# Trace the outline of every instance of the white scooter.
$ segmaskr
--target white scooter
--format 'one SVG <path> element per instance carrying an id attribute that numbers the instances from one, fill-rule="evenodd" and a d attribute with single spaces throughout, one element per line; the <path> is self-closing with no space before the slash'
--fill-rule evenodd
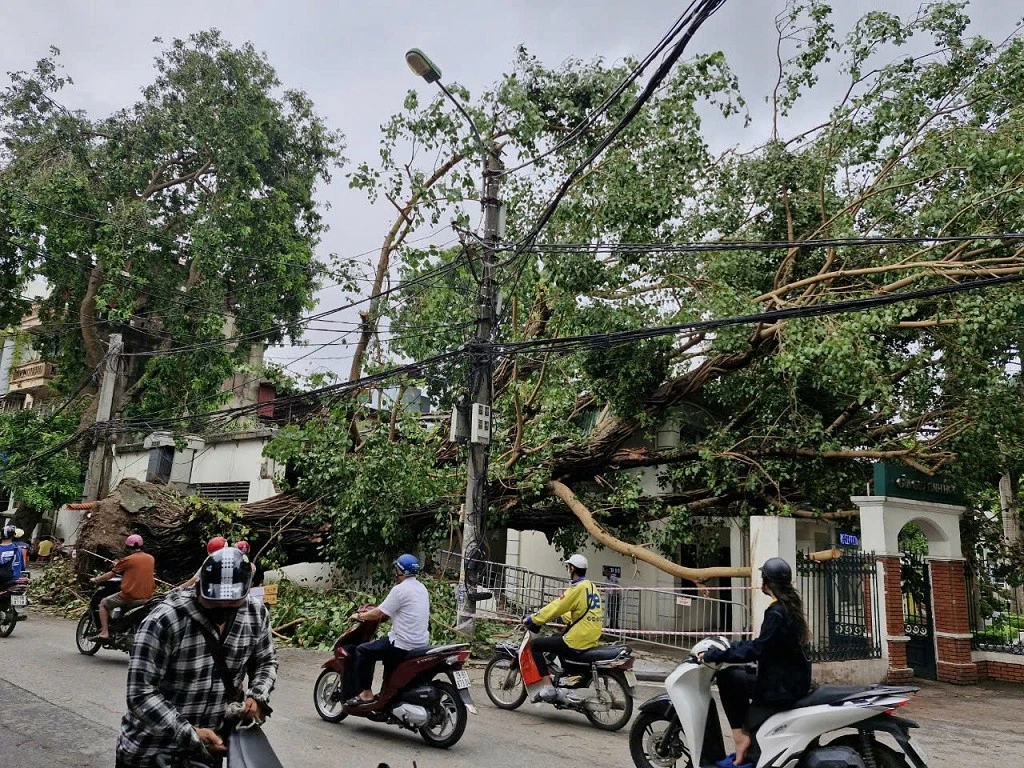
<path id="1" fill-rule="evenodd" d="M 919 689 L 911 687 L 821 685 L 790 709 L 774 714 L 761 725 L 754 737 L 755 768 L 927 768 L 923 752 L 910 740 L 909 730 L 918 724 L 894 714 Z M 706 768 L 727 756 L 716 702 L 711 695 L 711 684 L 717 670 L 733 665 L 699 663 L 698 655 L 713 648 L 728 648 L 727 638 L 704 639 L 695 645 L 690 656 L 665 679 L 666 693 L 644 702 L 630 732 L 630 751 L 636 768 Z M 898 750 L 876 739 L 881 733 L 891 737 Z"/>

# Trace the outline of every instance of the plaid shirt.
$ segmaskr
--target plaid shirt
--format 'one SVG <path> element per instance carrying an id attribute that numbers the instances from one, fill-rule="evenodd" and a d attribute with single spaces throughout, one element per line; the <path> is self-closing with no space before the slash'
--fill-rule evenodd
<path id="1" fill-rule="evenodd" d="M 127 690 L 127 712 L 123 717 L 117 747 L 119 761 L 128 766 L 150 766 L 159 755 L 179 756 L 203 750 L 195 728 L 221 729 L 228 704 L 235 700 L 234 692 L 227 692 L 204 637 L 196 625 L 200 622 L 217 636 L 217 630 L 201 612 L 194 593 L 179 590 L 170 594 L 142 623 L 135 637 L 128 673 Z M 266 607 L 250 598 L 238 611 L 234 622 L 222 642 L 228 668 L 234 673 L 236 683 L 248 696 L 265 703 L 275 684 L 277 673 L 277 660 Z M 248 689 L 241 688 L 247 671 L 250 675 Z"/>

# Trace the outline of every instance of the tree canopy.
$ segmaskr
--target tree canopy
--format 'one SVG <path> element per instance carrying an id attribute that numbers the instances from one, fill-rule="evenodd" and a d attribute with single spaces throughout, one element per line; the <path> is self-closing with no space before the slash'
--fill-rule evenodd
<path id="1" fill-rule="evenodd" d="M 772 122 L 748 127 L 766 140 L 723 149 L 716 140 L 723 126 L 750 124 L 749 98 L 720 52 L 685 60 L 615 144 L 575 183 L 530 251 L 504 251 L 500 274 L 503 341 L 595 334 L 877 297 L 1024 271 L 1024 240 L 980 236 L 1019 232 L 1024 179 L 1024 42 L 1017 32 L 999 43 L 969 36 L 964 3 L 932 2 L 908 19 L 883 11 L 868 13 L 848 33 L 837 33 L 825 2 L 792 1 L 777 21 L 780 66 L 767 98 Z M 624 540 L 653 541 L 669 554 L 700 537 L 701 517 L 773 514 L 816 516 L 848 510 L 851 494 L 862 492 L 875 460 L 897 461 L 928 472 L 951 472 L 968 492 L 993 485 L 1001 472 L 1022 466 L 1019 354 L 1024 290 L 1012 284 L 831 315 L 751 324 L 708 332 L 682 332 L 626 346 L 503 356 L 496 369 L 490 525 L 543 530 L 568 546 L 593 524 Z M 463 469 L 459 452 L 431 420 L 377 418 L 342 439 L 359 406 L 346 403 L 321 422 L 296 431 L 274 449 L 294 463 L 306 494 L 331 499 L 324 511 L 346 530 L 358 519 L 369 547 L 449 535 L 443 520 L 457 521 Z M 503 177 L 509 243 L 528 233 L 550 191 L 594 148 L 637 91 L 634 85 L 569 143 L 560 143 L 626 76 L 634 62 L 572 61 L 552 70 L 521 49 L 511 72 L 475 100 L 458 85 L 452 88 L 487 136 L 502 143 L 506 165 L 541 158 Z M 403 238 L 447 218 L 470 224 L 463 201 L 480 195 L 474 144 L 459 117 L 439 96 L 425 103 L 414 92 L 384 130 L 380 163 L 361 165 L 350 178 L 373 198 L 386 195 L 401 210 L 381 254 L 408 279 L 454 259 L 459 251 L 415 248 Z M 472 258 L 422 290 L 399 293 L 366 317 L 373 330 L 386 317 L 376 362 L 422 359 L 465 343 L 476 274 Z M 449 408 L 465 392 L 465 363 L 429 371 L 421 381 Z M 796 242 L 794 247 L 687 248 L 707 241 Z M 429 467 L 416 450 L 379 447 L 387 440 L 432 448 Z M 390 510 L 378 491 L 393 485 L 404 489 Z M 663 450 L 656 447 L 658 430 L 675 435 Z"/>
<path id="2" fill-rule="evenodd" d="M 341 162 L 342 136 L 327 127 L 304 92 L 283 88 L 271 64 L 250 44 L 233 46 L 214 30 L 175 40 L 154 60 L 155 76 L 137 102 L 103 118 L 68 109 L 60 102 L 61 90 L 71 84 L 54 49 L 30 71 L 10 73 L 10 83 L 0 97 L 0 261 L 12 268 L 3 270 L 0 321 L 13 322 L 25 308 L 18 291 L 31 278 L 43 278 L 50 289 L 39 310 L 46 333 L 57 349 L 58 387 L 68 393 L 100 364 L 109 332 L 124 332 L 127 351 L 133 353 L 124 405 L 128 411 L 162 414 L 192 413 L 216 407 L 223 381 L 239 364 L 248 362 L 251 344 L 299 337 L 302 314 L 313 306 L 313 293 L 330 266 L 314 255 L 324 226 L 314 189 Z M 237 344 L 220 344 L 226 335 L 244 336 Z M 198 343 L 199 349 L 174 351 Z"/>

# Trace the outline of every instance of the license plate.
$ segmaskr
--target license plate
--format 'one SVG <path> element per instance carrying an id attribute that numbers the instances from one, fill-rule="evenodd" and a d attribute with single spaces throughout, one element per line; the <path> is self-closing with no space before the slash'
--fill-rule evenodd
<path id="1" fill-rule="evenodd" d="M 27 606 L 28 602 L 27 596 L 23 595 L 11 595 L 11 602 L 12 606 L 17 607 L 23 607 Z"/>
<path id="2" fill-rule="evenodd" d="M 630 688 L 635 688 L 637 685 L 637 680 L 634 672 L 630 670 L 625 671 L 625 676 L 627 684 Z"/>
<path id="3" fill-rule="evenodd" d="M 468 689 L 471 685 L 471 681 L 469 672 L 464 670 L 455 670 L 453 673 L 455 684 L 458 689 Z"/>

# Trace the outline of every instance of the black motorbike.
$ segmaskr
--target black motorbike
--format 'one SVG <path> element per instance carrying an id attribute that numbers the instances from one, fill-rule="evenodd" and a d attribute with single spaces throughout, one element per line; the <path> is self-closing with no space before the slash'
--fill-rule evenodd
<path id="1" fill-rule="evenodd" d="M 120 591 L 121 578 L 113 578 L 99 584 L 76 628 L 76 644 L 79 651 L 86 655 L 95 655 L 102 647 L 130 653 L 132 648 L 136 631 L 141 623 L 162 598 L 154 597 L 145 603 L 126 609 L 119 607 L 111 611 L 109 626 L 109 640 L 101 641 L 92 638 L 100 630 L 99 615 L 99 606 L 101 600 Z"/>
<path id="2" fill-rule="evenodd" d="M 24 620 L 28 617 L 19 612 L 19 608 L 23 609 L 28 605 L 27 592 L 29 581 L 29 575 L 25 573 L 14 582 L 0 589 L 0 637 L 9 637 L 13 632 L 17 622 Z"/>

